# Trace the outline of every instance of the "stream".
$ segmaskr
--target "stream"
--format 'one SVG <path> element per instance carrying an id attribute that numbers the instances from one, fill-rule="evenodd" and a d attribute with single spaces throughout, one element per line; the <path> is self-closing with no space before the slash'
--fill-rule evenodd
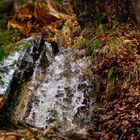
<path id="1" fill-rule="evenodd" d="M 71 130 L 78 131 L 86 129 L 92 127 L 93 118 L 94 102 L 94 92 L 93 88 L 94 76 L 92 70 L 92 58 L 85 55 L 86 51 L 82 50 L 68 48 L 58 47 L 55 42 L 50 43 L 45 41 L 40 37 L 30 37 L 24 41 L 32 44 L 26 50 L 19 46 L 20 50 L 12 52 L 9 56 L 5 57 L 0 63 L 0 94 L 5 96 L 8 101 L 8 107 L 9 111 L 13 113 L 14 116 L 18 122 L 26 124 L 36 129 L 44 129 L 53 124 L 57 125 L 61 130 L 63 132 L 69 131 Z"/>

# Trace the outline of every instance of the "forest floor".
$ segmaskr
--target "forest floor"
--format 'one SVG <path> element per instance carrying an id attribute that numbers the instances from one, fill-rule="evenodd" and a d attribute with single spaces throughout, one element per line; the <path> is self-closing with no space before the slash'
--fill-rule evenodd
<path id="1" fill-rule="evenodd" d="M 100 84 L 104 85 L 102 86 L 97 94 L 96 100 L 97 108 L 94 113 L 95 115 L 94 129 L 88 130 L 82 134 L 76 133 L 67 134 L 64 136 L 57 128 L 53 127 L 48 128 L 42 132 L 34 131 L 29 129 L 5 130 L 0 130 L 0 140 L 16 140 L 20 139 L 25 140 L 60 140 L 89 140 L 96 140 L 100 139 L 107 140 L 140 140 L 140 73 L 140 37 L 139 33 L 133 25 L 126 23 L 125 24 L 116 22 L 110 23 L 94 28 L 86 29 L 81 32 L 81 31 L 74 16 L 65 14 L 68 12 L 66 10 L 64 15 L 59 13 L 59 18 L 57 14 L 49 16 L 53 18 L 53 22 L 49 24 L 40 22 L 40 17 L 44 18 L 43 14 L 39 14 L 37 10 L 33 15 L 37 19 L 33 27 L 31 22 L 32 16 L 27 17 L 22 16 L 22 13 L 17 13 L 17 15 L 9 22 L 8 27 L 9 28 L 13 27 L 17 29 L 26 36 L 33 35 L 38 35 L 41 31 L 41 25 L 45 24 L 43 31 L 45 30 L 46 39 L 53 40 L 60 44 L 64 46 L 69 46 L 75 48 L 83 49 L 83 48 L 87 50 L 87 55 L 92 55 L 94 59 L 99 58 L 98 63 L 96 62 L 96 67 L 94 72 L 100 75 Z M 22 24 L 20 24 L 22 20 L 23 22 L 25 17 L 26 18 L 25 22 Z M 17 17 L 19 18 L 18 22 L 16 21 Z M 29 30 L 24 30 L 25 27 Z M 38 26 L 37 30 L 34 29 Z M 27 5 L 32 7 L 33 5 Z M 29 19 L 27 23 L 27 18 Z M 23 12 L 25 12 L 22 8 Z"/>
<path id="2" fill-rule="evenodd" d="M 123 140 L 121 139 L 130 140 L 136 140 L 140 139 L 140 75 L 139 77 L 140 71 L 140 36 L 138 31 L 135 30 L 137 29 L 130 24 L 115 23 L 117 24 L 113 24 L 109 28 L 108 25 L 101 25 L 101 27 L 97 28 L 91 38 L 87 40 L 94 41 L 88 45 L 88 49 L 92 53 L 93 57 L 97 56 L 101 58 L 99 62 L 96 66 L 95 72 L 101 76 L 103 81 L 104 87 L 97 96 L 97 101 L 100 105 L 99 111 L 97 116 L 95 130 L 97 129 L 98 132 L 94 133 L 94 139 L 99 139 L 101 138 L 105 140 L 110 140 L 108 139 L 117 140 Z"/>

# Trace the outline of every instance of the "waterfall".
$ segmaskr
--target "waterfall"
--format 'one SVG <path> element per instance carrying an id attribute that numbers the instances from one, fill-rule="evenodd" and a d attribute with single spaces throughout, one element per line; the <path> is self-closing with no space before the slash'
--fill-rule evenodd
<path id="1" fill-rule="evenodd" d="M 20 59 L 21 55 L 23 55 L 24 51 L 23 46 L 21 45 L 19 46 L 20 50 L 10 53 L 4 60 L 0 61 L 0 94 L 3 95 L 5 94 L 6 90 L 8 87 L 9 83 L 12 78 L 13 74 L 17 68 L 17 64 L 19 59 Z"/>
<path id="2" fill-rule="evenodd" d="M 92 122 L 93 118 L 92 112 L 94 108 L 94 102 L 93 98 L 94 94 L 92 81 L 93 83 L 94 77 L 92 71 L 92 61 L 91 57 L 85 55 L 85 50 L 79 50 L 67 48 L 59 48 L 59 52 L 54 53 L 54 42 L 53 44 L 46 42 L 41 46 L 37 47 L 37 45 L 31 47 L 21 54 L 15 54 L 8 56 L 3 62 L 7 63 L 8 59 L 12 57 L 10 65 L 18 61 L 19 65 L 14 65 L 13 69 L 9 68 L 11 72 L 9 72 L 10 78 L 5 78 L 5 82 L 4 79 L 6 95 L 11 99 L 7 101 L 12 102 L 17 101 L 14 107 L 14 114 L 18 121 L 23 122 L 35 128 L 43 129 L 50 125 L 55 123 L 60 129 L 64 132 L 71 130 L 82 130 L 92 126 Z M 13 58 L 16 55 L 16 59 Z"/>

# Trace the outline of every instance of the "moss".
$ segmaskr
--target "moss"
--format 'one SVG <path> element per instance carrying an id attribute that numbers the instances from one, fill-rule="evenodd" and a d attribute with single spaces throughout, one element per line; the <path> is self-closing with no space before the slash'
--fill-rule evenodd
<path id="1" fill-rule="evenodd" d="M 22 40 L 16 43 L 12 43 L 7 45 L 4 45 L 2 46 L 4 51 L 4 56 L 8 56 L 11 52 L 17 51 L 22 49 L 23 50 L 24 50 L 32 45 L 27 44 L 24 42 L 22 42 Z"/>
<path id="2" fill-rule="evenodd" d="M 12 38 L 18 35 L 20 34 L 16 31 L 14 30 L 7 30 L 9 31 L 5 30 L 1 30 L 0 35 L 0 46 L 4 44 L 8 44 Z"/>
<path id="3" fill-rule="evenodd" d="M 22 49 L 20 48 L 24 49 L 30 46 L 28 45 L 30 44 L 26 44 L 25 42 L 20 41 L 18 42 L 14 41 L 14 38 L 20 34 L 16 31 L 14 30 L 6 31 L 8 30 L 3 30 L 2 32 L 1 30 L 0 37 L 0 61 L 6 56 L 8 56 L 11 52 L 16 51 Z"/>

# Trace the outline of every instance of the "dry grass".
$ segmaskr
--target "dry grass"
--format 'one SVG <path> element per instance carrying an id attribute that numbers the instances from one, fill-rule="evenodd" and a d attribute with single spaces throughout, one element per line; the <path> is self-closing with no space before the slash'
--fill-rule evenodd
<path id="1" fill-rule="evenodd" d="M 100 50 L 100 53 L 107 57 L 110 57 L 120 54 L 123 49 L 125 45 L 124 40 L 124 38 L 118 37 L 114 38 L 112 38 L 108 41 L 107 41 L 105 46 Z"/>
<path id="2" fill-rule="evenodd" d="M 140 77 L 139 79 L 140 71 L 140 35 L 131 25 L 127 24 L 115 24 L 111 29 L 107 30 L 102 27 L 98 28 L 94 35 L 90 37 L 92 42 L 99 40 L 103 43 L 99 50 L 99 48 L 93 50 L 93 56 L 97 55 L 99 59 L 95 64 L 96 66 L 95 74 L 99 75 L 102 83 L 104 83 L 104 90 L 100 90 L 97 96 L 99 103 L 97 103 L 99 107 L 105 109 L 94 112 L 98 112 L 96 117 L 97 117 L 96 121 L 99 121 L 99 127 L 95 129 L 99 129 L 97 135 L 95 135 L 95 139 L 103 138 L 105 140 L 111 139 L 115 139 L 115 134 L 121 139 L 137 139 L 140 135 L 139 131 L 140 125 L 139 118 L 140 112 L 139 107 L 140 109 Z M 85 48 L 90 48 L 90 45 L 85 45 Z"/>

